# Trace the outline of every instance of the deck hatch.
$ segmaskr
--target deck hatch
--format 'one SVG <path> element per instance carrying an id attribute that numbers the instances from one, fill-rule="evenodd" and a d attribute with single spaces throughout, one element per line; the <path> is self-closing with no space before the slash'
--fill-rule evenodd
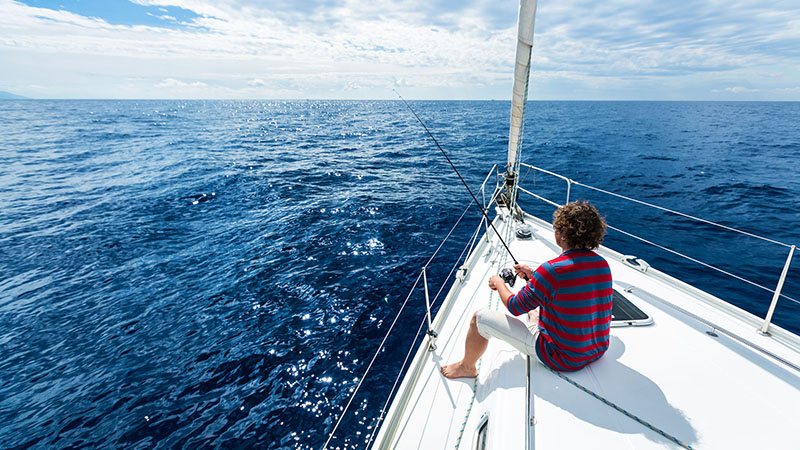
<path id="1" fill-rule="evenodd" d="M 653 322 L 652 318 L 635 305 L 626 297 L 614 288 L 612 302 L 612 326 L 624 326 L 647 325 Z"/>

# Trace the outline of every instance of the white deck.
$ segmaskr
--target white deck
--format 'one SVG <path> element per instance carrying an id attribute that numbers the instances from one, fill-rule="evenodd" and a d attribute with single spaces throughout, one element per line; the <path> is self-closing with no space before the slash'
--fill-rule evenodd
<path id="1" fill-rule="evenodd" d="M 599 360 L 583 370 L 565 375 L 694 448 L 705 449 L 800 449 L 800 434 L 796 428 L 800 417 L 800 372 L 766 353 L 770 353 L 800 367 L 800 346 L 795 336 L 777 329 L 774 337 L 763 336 L 755 331 L 761 320 L 650 268 L 645 274 L 622 263 L 620 254 L 603 248 L 599 252 L 609 261 L 617 290 L 631 289 L 623 294 L 655 320 L 650 326 L 612 328 L 610 350 Z M 466 416 L 473 397 L 473 379 L 446 380 L 439 373 L 440 364 L 460 360 L 471 313 L 482 308 L 506 309 L 487 285 L 488 277 L 511 265 L 496 238 L 475 249 L 466 281 L 456 283 L 433 324 L 439 333 L 435 352 L 428 352 L 424 342 L 412 366 L 380 430 L 374 448 L 403 449 L 456 449 L 462 422 L 466 420 L 460 449 L 474 449 L 481 417 L 489 416 L 487 449 L 525 449 L 526 407 L 526 357 L 503 342 L 492 340 L 480 363 L 480 372 L 471 412 Z M 676 444 L 627 417 L 551 373 L 533 357 L 531 366 L 532 412 L 534 419 L 532 449 L 618 449 L 681 448 Z M 511 249 L 521 262 L 533 266 L 559 255 L 549 224 L 526 215 L 526 220 L 534 229 L 534 239 L 510 241 Z M 760 351 L 721 332 L 715 338 L 706 333 L 711 327 L 685 313 L 696 315 L 764 350 Z M 503 233 L 504 221 L 495 220 L 496 227 Z M 519 289 L 523 282 L 519 279 L 513 288 Z"/>

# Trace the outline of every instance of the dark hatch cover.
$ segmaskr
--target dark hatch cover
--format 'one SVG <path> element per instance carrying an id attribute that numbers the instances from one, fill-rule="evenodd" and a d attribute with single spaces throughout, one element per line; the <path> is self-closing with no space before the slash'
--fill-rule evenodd
<path id="1" fill-rule="evenodd" d="M 612 322 L 617 322 L 640 321 L 649 319 L 649 316 L 640 309 L 618 291 L 614 289 L 613 293 L 612 306 Z"/>

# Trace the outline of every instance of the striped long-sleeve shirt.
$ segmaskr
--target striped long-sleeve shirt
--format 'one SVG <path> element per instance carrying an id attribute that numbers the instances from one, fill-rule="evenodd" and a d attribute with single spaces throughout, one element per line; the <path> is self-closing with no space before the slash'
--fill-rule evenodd
<path id="1" fill-rule="evenodd" d="M 516 294 L 508 298 L 506 306 L 513 315 L 521 315 L 540 306 L 539 329 L 540 333 L 536 345 L 537 357 L 548 366 L 558 371 L 572 371 L 577 370 L 600 358 L 608 348 L 613 294 L 611 273 L 607 262 L 594 252 L 583 250 L 570 250 L 540 266 L 534 271 L 529 283 Z"/>

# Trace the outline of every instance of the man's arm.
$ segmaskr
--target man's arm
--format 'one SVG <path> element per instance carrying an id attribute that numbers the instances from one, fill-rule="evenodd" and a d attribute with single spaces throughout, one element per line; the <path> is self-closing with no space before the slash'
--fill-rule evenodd
<path id="1" fill-rule="evenodd" d="M 489 283 L 490 288 L 497 291 L 501 298 L 504 305 L 508 306 L 508 300 L 512 293 L 501 277 L 496 275 L 490 278 Z M 536 309 L 527 312 L 529 323 L 538 323 L 539 313 L 538 306 Z"/>
<path id="2" fill-rule="evenodd" d="M 499 276 L 495 275 L 489 278 L 489 287 L 497 291 L 509 311 L 515 316 L 520 315 L 544 305 L 548 304 L 555 290 L 553 284 L 555 280 L 552 266 L 548 263 L 544 263 L 532 272 L 529 282 L 515 295 L 514 295 Z M 525 274 L 525 266 L 520 266 L 517 270 Z"/>

